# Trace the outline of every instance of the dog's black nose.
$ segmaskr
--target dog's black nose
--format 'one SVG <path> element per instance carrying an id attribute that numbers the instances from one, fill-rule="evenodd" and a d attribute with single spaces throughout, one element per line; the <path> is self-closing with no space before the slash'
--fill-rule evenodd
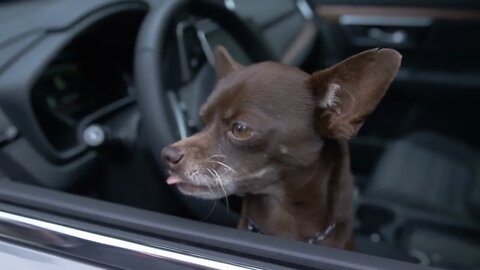
<path id="1" fill-rule="evenodd" d="M 175 147 L 169 146 L 165 147 L 164 147 L 161 154 L 163 158 L 167 163 L 169 166 L 173 166 L 177 164 L 181 161 L 184 156 L 184 155 L 181 150 Z"/>

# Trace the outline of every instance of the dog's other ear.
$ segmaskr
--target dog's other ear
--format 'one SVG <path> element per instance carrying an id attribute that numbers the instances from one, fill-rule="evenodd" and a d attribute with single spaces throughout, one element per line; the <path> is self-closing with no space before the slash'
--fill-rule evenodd
<path id="1" fill-rule="evenodd" d="M 314 93 L 317 99 L 317 106 L 315 123 L 317 131 L 323 136 L 331 138 L 336 138 L 349 139 L 355 136 L 367 117 L 375 108 L 382 98 L 389 87 L 399 69 L 401 61 L 401 55 L 396 51 L 392 49 L 373 49 L 355 55 L 332 67 L 321 71 L 315 72 L 310 78 L 308 82 Z"/>
<path id="2" fill-rule="evenodd" d="M 223 46 L 217 46 L 215 49 L 215 68 L 217 75 L 218 79 L 223 78 L 232 72 L 241 68 L 243 66 L 242 65 L 235 61 L 228 52 Z"/>

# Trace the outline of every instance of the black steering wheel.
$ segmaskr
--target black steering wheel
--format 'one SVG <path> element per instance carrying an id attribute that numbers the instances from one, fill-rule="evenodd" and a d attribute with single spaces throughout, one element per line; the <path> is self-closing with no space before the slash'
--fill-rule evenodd
<path id="1" fill-rule="evenodd" d="M 192 125 L 198 128 L 198 122 L 188 123 L 188 116 L 194 120 L 198 114 L 198 109 L 208 96 L 216 80 L 212 65 L 212 54 L 202 48 L 205 55 L 196 57 L 194 69 L 186 59 L 190 53 L 196 54 L 195 49 L 206 45 L 205 40 L 183 40 L 188 31 L 195 31 L 195 22 L 201 18 L 213 21 L 231 36 L 247 55 L 252 62 L 264 61 L 273 59 L 269 49 L 257 33 L 249 27 L 233 12 L 227 9 L 217 1 L 197 0 L 171 0 L 158 2 L 151 9 L 141 27 L 137 40 L 134 63 L 135 82 L 137 90 L 137 99 L 142 118 L 142 124 L 147 136 L 148 144 L 160 168 L 162 163 L 160 152 L 163 147 L 189 135 L 193 132 Z M 223 204 L 215 201 L 200 200 L 178 193 L 180 198 L 193 213 L 200 219 L 208 217 L 210 222 L 228 226 L 235 226 L 238 220 L 238 215 L 227 210 Z M 180 109 L 180 104 L 185 103 L 179 93 L 180 89 L 188 90 L 188 94 L 197 98 L 189 101 L 188 108 Z M 166 74 L 179 77 L 181 82 L 175 86 L 179 89 L 170 89 L 172 86 L 166 86 L 167 79 Z M 178 54 L 178 62 L 165 66 L 166 59 L 172 57 L 171 53 Z M 180 68 L 178 74 L 171 74 L 175 64 Z M 176 42 L 178 48 L 172 52 L 170 44 Z M 204 59 L 204 63 L 198 63 L 200 59 Z M 193 46 L 192 52 L 187 50 Z M 194 43 L 198 41 L 198 46 Z"/>

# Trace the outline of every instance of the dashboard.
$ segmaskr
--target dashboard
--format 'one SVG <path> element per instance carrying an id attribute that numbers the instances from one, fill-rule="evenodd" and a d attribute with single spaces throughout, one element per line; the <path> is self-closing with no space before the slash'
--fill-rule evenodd
<path id="1" fill-rule="evenodd" d="M 111 113 L 117 108 L 116 103 L 120 102 L 124 104 L 134 99 L 132 71 L 135 42 L 139 27 L 145 14 L 145 10 L 126 9 L 101 18 L 97 21 L 86 25 L 70 35 L 66 35 L 64 42 L 43 64 L 43 66 L 32 79 L 32 85 L 27 94 L 32 107 L 33 120 L 41 133 L 36 135 L 45 138 L 46 146 L 55 155 L 65 157 L 72 157 L 81 153 L 86 149 L 82 139 L 82 131 L 85 127 L 106 114 Z"/>
<path id="2" fill-rule="evenodd" d="M 101 123 L 106 119 L 114 119 L 116 115 L 125 110 L 134 111 L 135 102 L 132 71 L 135 42 L 141 24 L 148 11 L 148 5 L 141 1 L 112 1 L 108 0 L 62 1 L 52 0 L 47 2 L 29 1 L 5 4 L 0 10 L 0 81 L 0 126 L 15 127 L 19 135 L 12 141 L 2 145 L 1 151 L 13 162 L 20 165 L 22 176 L 15 180 L 30 179 L 34 184 L 56 189 L 64 189 L 91 177 L 100 177 L 97 168 L 99 155 L 97 151 L 90 151 L 82 137 L 82 130 L 94 123 Z M 134 112 L 128 115 L 139 115 Z"/>
<path id="3" fill-rule="evenodd" d="M 76 134 L 80 123 L 86 117 L 115 102 L 133 95 L 132 88 L 131 61 L 132 53 L 114 49 L 106 50 L 105 46 L 88 45 L 89 37 L 83 36 L 59 53 L 40 75 L 32 90 L 31 97 L 35 114 L 43 131 L 54 148 L 60 151 L 73 147 L 77 142 Z"/>
<path id="4" fill-rule="evenodd" d="M 128 85 L 131 81 L 131 75 L 128 71 L 123 71 L 120 66 L 113 64 L 113 69 L 108 69 L 100 70 L 100 67 L 94 67 L 92 63 L 86 63 L 79 56 L 74 56 L 73 59 L 62 59 L 63 55 L 59 59 L 47 68 L 38 80 L 36 85 L 32 91 L 33 104 L 39 112 L 50 114 L 54 118 L 58 118 L 63 124 L 71 126 L 80 119 L 105 105 L 128 95 Z"/>

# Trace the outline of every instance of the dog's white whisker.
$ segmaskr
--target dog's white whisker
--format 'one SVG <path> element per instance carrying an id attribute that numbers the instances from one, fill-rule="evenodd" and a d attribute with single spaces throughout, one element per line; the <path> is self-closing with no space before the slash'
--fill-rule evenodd
<path id="1" fill-rule="evenodd" d="M 215 209 L 217 204 L 217 199 L 216 201 L 215 199 L 214 204 L 210 210 L 210 211 L 207 215 L 207 216 L 203 218 L 204 221 L 208 219 L 211 215 Z"/>
<path id="2" fill-rule="evenodd" d="M 213 155 L 207 158 L 207 160 L 209 160 L 215 158 L 216 157 L 223 158 L 227 157 L 224 155 Z"/>
<path id="3" fill-rule="evenodd" d="M 212 194 L 213 192 L 211 188 L 210 181 L 208 181 L 207 176 L 205 174 L 201 173 L 199 173 L 198 183 L 199 185 L 203 185 L 207 186 L 207 187 L 210 191 Z"/>
<path id="4" fill-rule="evenodd" d="M 211 170 L 214 172 L 216 180 L 220 183 L 219 184 L 220 186 L 222 182 L 218 173 L 215 169 L 212 168 Z"/>
<path id="5" fill-rule="evenodd" d="M 212 169 L 206 168 L 207 171 L 211 174 L 214 179 L 215 177 L 215 176 L 211 170 Z M 207 184 L 207 186 L 212 194 L 213 194 L 213 192 L 210 186 L 210 184 Z"/>
<path id="6" fill-rule="evenodd" d="M 224 193 L 226 202 L 227 209 L 229 212 L 230 208 L 229 210 L 229 205 L 227 193 L 224 187 L 223 182 L 218 173 L 215 169 L 212 169 L 215 174 L 216 174 L 218 182 Z"/>
<path id="7" fill-rule="evenodd" d="M 269 173 L 272 169 L 271 167 L 267 167 L 263 168 L 250 174 L 249 174 L 248 178 L 262 178 L 265 174 Z"/>
<path id="8" fill-rule="evenodd" d="M 218 161 L 209 161 L 207 162 L 216 163 L 224 167 L 229 170 L 233 173 L 236 174 L 236 171 L 229 166 L 222 162 Z"/>
<path id="9" fill-rule="evenodd" d="M 236 171 L 229 166 L 222 162 L 218 161 L 215 162 L 217 163 L 222 166 L 223 166 L 235 174 L 236 174 Z"/>
<path id="10" fill-rule="evenodd" d="M 207 178 L 200 170 L 196 169 L 191 172 L 190 177 L 192 183 L 198 185 L 202 185 L 207 186 L 209 190 L 210 190 L 212 194 L 213 192 L 211 189 L 210 182 L 205 178 Z"/>

